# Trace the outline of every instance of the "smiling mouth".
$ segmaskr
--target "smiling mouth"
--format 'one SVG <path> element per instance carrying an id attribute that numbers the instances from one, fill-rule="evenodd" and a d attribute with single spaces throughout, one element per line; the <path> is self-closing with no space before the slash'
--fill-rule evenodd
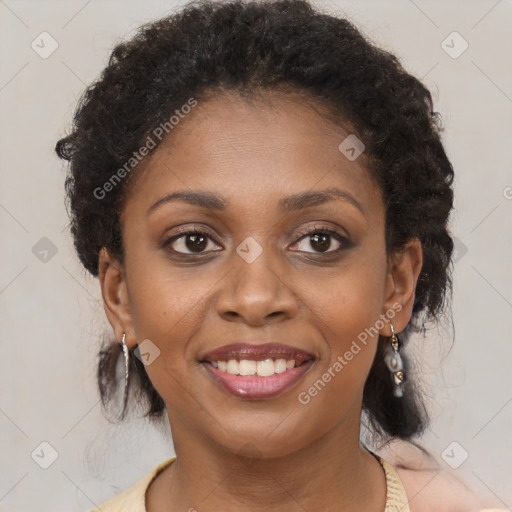
<path id="1" fill-rule="evenodd" d="M 313 354 L 292 346 L 274 342 L 264 342 L 253 339 L 252 343 L 244 342 L 225 345 L 200 356 L 199 362 L 213 382 L 220 386 L 220 388 L 240 398 L 249 399 L 266 399 L 275 397 L 294 387 L 304 376 L 313 365 L 316 358 Z"/>
<path id="2" fill-rule="evenodd" d="M 246 376 L 270 377 L 276 374 L 280 374 L 297 367 L 304 365 L 312 359 L 304 361 L 297 361 L 294 359 L 274 358 L 268 358 L 263 360 L 235 359 L 212 361 L 204 361 L 220 371 L 231 375 Z"/>
<path id="3" fill-rule="evenodd" d="M 297 385 L 304 377 L 314 364 L 314 358 L 299 362 L 292 359 L 274 359 L 268 358 L 257 361 L 244 359 L 240 360 L 235 359 L 212 361 L 201 361 L 202 366 L 211 379 L 225 391 L 239 398 L 256 400 L 271 399 L 284 393 Z"/>

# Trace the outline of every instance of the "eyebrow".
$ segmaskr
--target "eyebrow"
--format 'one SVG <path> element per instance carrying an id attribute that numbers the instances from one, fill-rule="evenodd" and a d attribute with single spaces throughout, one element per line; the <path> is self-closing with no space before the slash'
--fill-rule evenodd
<path id="1" fill-rule="evenodd" d="M 332 187 L 327 189 L 318 191 L 308 191 L 292 195 L 281 199 L 278 203 L 279 208 L 287 212 L 295 211 L 323 204 L 336 199 L 340 199 L 351 204 L 358 209 L 366 216 L 365 212 L 361 205 L 353 195 L 336 187 Z M 209 192 L 195 191 L 178 191 L 169 194 L 163 197 L 150 206 L 146 213 L 148 215 L 163 205 L 175 201 L 181 201 L 193 205 L 213 210 L 222 211 L 226 209 L 230 203 L 226 198 Z"/>

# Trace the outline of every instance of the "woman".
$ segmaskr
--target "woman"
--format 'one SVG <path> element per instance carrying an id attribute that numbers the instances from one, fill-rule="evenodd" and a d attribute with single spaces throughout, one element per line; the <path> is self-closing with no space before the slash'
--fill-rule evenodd
<path id="1" fill-rule="evenodd" d="M 179 13 L 143 26 L 131 41 L 117 45 L 100 79 L 87 90 L 75 115 L 72 133 L 57 143 L 57 154 L 72 163 L 66 184 L 75 244 L 81 263 L 100 281 L 105 311 L 117 339 L 102 350 L 97 376 L 105 408 L 116 394 L 116 363 L 124 357 L 123 417 L 132 394 L 134 404 L 148 403 L 147 416 L 169 418 L 176 455 L 97 510 L 133 512 L 246 510 L 369 511 L 479 510 L 483 508 L 462 484 L 432 477 L 432 472 L 395 466 L 361 443 L 361 422 L 367 423 L 376 440 L 413 442 L 427 427 L 427 415 L 403 349 L 412 331 L 441 316 L 450 285 L 449 269 L 453 243 L 446 226 L 453 202 L 453 170 L 443 148 L 430 93 L 417 79 L 406 73 L 394 56 L 372 45 L 348 21 L 321 14 L 304 0 L 281 0 L 266 2 L 201 2 L 188 5 Z"/>

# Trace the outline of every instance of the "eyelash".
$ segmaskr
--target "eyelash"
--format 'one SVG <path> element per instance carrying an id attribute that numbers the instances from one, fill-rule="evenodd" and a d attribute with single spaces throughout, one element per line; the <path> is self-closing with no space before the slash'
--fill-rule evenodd
<path id="1" fill-rule="evenodd" d="M 352 245 L 348 238 L 333 230 L 326 227 L 324 228 L 315 226 L 314 228 L 302 232 L 298 234 L 299 239 L 292 245 L 296 244 L 308 236 L 315 234 L 322 234 L 331 236 L 340 243 L 340 248 L 333 250 L 328 250 L 324 252 L 315 252 L 311 253 L 307 251 L 297 251 L 300 252 L 304 252 L 307 254 L 312 254 L 321 255 L 326 254 L 330 255 L 338 253 L 348 248 Z M 163 243 L 162 247 L 166 248 L 174 242 L 187 235 L 200 235 L 208 238 L 218 244 L 217 240 L 208 231 L 197 228 L 184 228 L 177 231 L 177 233 Z M 200 256 L 213 251 L 207 251 L 195 253 L 191 252 L 187 253 L 172 250 L 172 252 L 178 255 L 186 257 L 191 256 Z"/>

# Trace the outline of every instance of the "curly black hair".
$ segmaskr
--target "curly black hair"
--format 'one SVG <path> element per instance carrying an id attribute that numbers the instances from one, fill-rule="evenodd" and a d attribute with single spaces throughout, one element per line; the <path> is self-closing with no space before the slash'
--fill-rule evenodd
<path id="1" fill-rule="evenodd" d="M 451 256 L 454 245 L 447 226 L 453 203 L 453 170 L 440 139 L 442 128 L 439 114 L 433 111 L 432 95 L 420 81 L 404 70 L 397 57 L 373 44 L 348 20 L 319 11 L 306 0 L 219 1 L 197 0 L 186 4 L 180 11 L 140 27 L 133 39 L 116 45 L 100 78 L 86 89 L 75 112 L 71 133 L 56 143 L 58 157 L 71 162 L 65 184 L 71 231 L 80 261 L 92 275 L 98 276 L 98 253 L 103 246 L 123 262 L 120 216 L 130 183 L 138 173 L 135 160 L 127 170 L 126 166 L 158 126 L 163 126 L 186 105 L 226 91 L 247 95 L 270 89 L 298 93 L 324 107 L 327 118 L 343 119 L 351 125 L 364 143 L 367 165 L 382 193 L 386 210 L 386 244 L 388 253 L 401 250 L 416 236 L 421 242 L 424 263 L 417 284 L 412 319 L 400 338 L 406 342 L 413 329 L 423 329 L 427 320 L 439 320 L 451 291 Z M 405 383 L 404 397 L 397 398 L 381 352 L 387 340 L 381 336 L 377 353 L 364 388 L 363 409 L 374 432 L 384 439 L 400 438 L 408 441 L 424 432 L 429 418 L 419 388 L 410 377 Z M 122 345 L 112 340 L 100 350 L 97 378 L 104 411 L 117 385 L 115 371 Z M 139 377 L 130 384 L 148 402 L 147 416 L 155 420 L 164 415 L 165 404 L 149 380 L 142 361 L 131 356 L 131 373 Z M 111 182 L 115 172 L 126 179 Z M 108 190 L 108 200 L 101 199 Z"/>

